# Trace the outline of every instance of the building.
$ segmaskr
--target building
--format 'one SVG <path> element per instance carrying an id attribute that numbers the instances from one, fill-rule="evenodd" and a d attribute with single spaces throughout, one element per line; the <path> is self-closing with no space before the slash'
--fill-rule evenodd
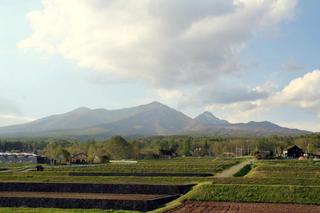
<path id="1" fill-rule="evenodd" d="M 33 153 L 15 153 L 4 152 L 0 153 L 0 163 L 38 163 L 47 163 L 47 158 L 37 155 Z"/>
<path id="2" fill-rule="evenodd" d="M 283 152 L 284 157 L 288 159 L 294 159 L 298 158 L 302 156 L 304 156 L 304 152 L 303 149 L 296 145 L 293 145 L 289 147 L 285 150 Z"/>
<path id="3" fill-rule="evenodd" d="M 258 159 L 274 159 L 274 157 L 273 153 L 269 150 L 262 150 L 260 151 L 256 151 L 254 154 L 255 158 Z"/>
<path id="4" fill-rule="evenodd" d="M 88 156 L 84 153 L 77 153 L 79 154 L 75 154 L 71 156 L 70 163 L 75 164 L 84 164 L 88 162 Z"/>
<path id="5" fill-rule="evenodd" d="M 177 154 L 172 150 L 166 150 L 160 149 L 159 152 L 159 157 L 163 159 L 170 159 L 177 156 Z"/>

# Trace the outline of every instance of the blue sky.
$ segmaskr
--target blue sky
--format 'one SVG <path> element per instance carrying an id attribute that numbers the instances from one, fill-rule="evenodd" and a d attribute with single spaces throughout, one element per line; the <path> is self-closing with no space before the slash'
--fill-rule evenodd
<path id="1" fill-rule="evenodd" d="M 32 0 L 28 1 L 0 0 L 0 58 L 0 126 L 24 122 L 53 114 L 66 112 L 81 106 L 112 109 L 144 104 L 156 100 L 180 110 L 190 116 L 194 116 L 207 109 L 219 117 L 235 122 L 269 120 L 285 126 L 320 131 L 320 95 L 317 91 L 320 80 L 319 73 L 318 55 L 320 31 L 318 26 L 320 2 L 315 0 L 306 1 L 276 0 L 264 1 L 246 0 L 223 1 L 219 0 L 198 2 L 192 1 L 144 1 L 137 4 L 132 1 L 114 0 L 107 1 L 95 0 L 64 1 L 58 0 L 48 1 Z M 196 14 L 195 6 L 200 12 Z"/>

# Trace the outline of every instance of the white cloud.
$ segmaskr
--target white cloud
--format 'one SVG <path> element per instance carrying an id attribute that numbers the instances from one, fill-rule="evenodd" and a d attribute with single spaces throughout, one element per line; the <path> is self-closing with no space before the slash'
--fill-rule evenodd
<path id="1" fill-rule="evenodd" d="M 208 105 L 208 109 L 219 109 L 224 110 L 227 114 L 232 115 L 231 120 L 237 121 L 246 120 L 259 117 L 262 114 L 277 108 L 282 108 L 292 106 L 301 109 L 305 110 L 314 114 L 320 119 L 320 92 L 319 88 L 320 82 L 320 70 L 315 70 L 307 73 L 304 76 L 291 80 L 288 84 L 278 91 L 269 93 L 269 97 L 253 100 L 247 100 L 229 103 L 213 103 Z M 301 125 L 295 125 L 298 127 L 302 126 L 302 122 Z M 294 125 L 296 122 L 290 122 Z M 282 123 L 286 124 L 284 120 Z M 315 129 L 307 127 L 310 129 Z"/>
<path id="2" fill-rule="evenodd" d="M 108 1 L 100 0 L 43 0 L 43 9 L 28 13 L 28 19 L 33 29 L 33 34 L 17 45 L 22 48 L 29 48 L 50 53 L 56 53 L 74 61 L 81 67 L 99 71 L 122 78 L 140 78 L 155 85 L 159 88 L 166 88 L 179 87 L 186 84 L 199 87 L 225 74 L 239 69 L 237 58 L 238 53 L 245 47 L 247 42 L 259 31 L 276 28 L 278 23 L 291 17 L 296 4 L 296 0 L 236 0 L 232 1 L 218 0 L 214 1 L 208 0 L 198 1 L 186 0 L 182 1 L 158 0 L 112 0 Z"/>
<path id="3" fill-rule="evenodd" d="M 320 82 L 320 70 L 315 70 L 308 73 L 301 77 L 294 79 L 285 87 L 268 101 L 272 104 L 279 105 L 293 105 L 301 108 L 310 110 L 316 113 L 320 118 L 320 92 L 319 88 Z"/>

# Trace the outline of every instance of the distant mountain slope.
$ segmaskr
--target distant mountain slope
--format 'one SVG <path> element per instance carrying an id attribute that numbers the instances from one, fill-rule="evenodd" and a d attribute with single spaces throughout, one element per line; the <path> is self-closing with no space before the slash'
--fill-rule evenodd
<path id="1" fill-rule="evenodd" d="M 163 105 L 159 103 L 153 103 L 152 106 L 148 109 L 135 114 L 135 115 L 125 118 L 115 122 L 101 125 L 95 127 L 95 128 L 104 129 L 110 132 L 117 134 L 122 134 L 124 133 L 130 135 L 164 135 L 181 133 L 188 125 L 192 120 L 191 118 L 178 111 L 167 106 Z"/>
<path id="2" fill-rule="evenodd" d="M 183 134 L 211 134 L 237 136 L 257 135 L 294 135 L 305 134 L 309 132 L 295 129 L 284 128 L 270 122 L 253 122 L 232 124 L 225 120 L 221 120 L 209 112 L 204 112 L 193 119 L 182 113 L 158 102 L 152 102 L 152 103 L 134 107 L 116 110 L 96 109 L 91 109 L 84 107 L 62 114 L 54 115 L 37 120 L 29 123 L 5 127 L 0 128 L 0 135 L 8 135 L 12 136 L 17 135 L 22 136 L 26 135 L 31 136 L 47 136 L 52 135 L 57 136 L 61 135 L 76 136 L 110 136 L 114 134 L 119 134 L 127 136 L 132 135 L 141 135 L 145 136 L 158 135 Z"/>

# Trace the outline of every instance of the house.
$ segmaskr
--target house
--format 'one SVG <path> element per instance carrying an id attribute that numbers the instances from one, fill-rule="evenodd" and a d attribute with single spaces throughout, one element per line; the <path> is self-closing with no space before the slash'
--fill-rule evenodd
<path id="1" fill-rule="evenodd" d="M 283 151 L 283 156 L 288 159 L 293 159 L 298 158 L 302 156 L 304 156 L 304 151 L 300 147 L 296 145 L 293 145 L 287 148 L 287 149 Z"/>
<path id="2" fill-rule="evenodd" d="M 177 155 L 174 150 L 166 150 L 160 149 L 159 152 L 159 157 L 165 159 L 171 159 L 172 157 L 176 157 Z"/>
<path id="3" fill-rule="evenodd" d="M 88 162 L 88 158 L 87 154 L 83 153 L 77 153 L 79 154 L 75 154 L 71 156 L 70 163 L 73 164 L 86 164 Z"/>

